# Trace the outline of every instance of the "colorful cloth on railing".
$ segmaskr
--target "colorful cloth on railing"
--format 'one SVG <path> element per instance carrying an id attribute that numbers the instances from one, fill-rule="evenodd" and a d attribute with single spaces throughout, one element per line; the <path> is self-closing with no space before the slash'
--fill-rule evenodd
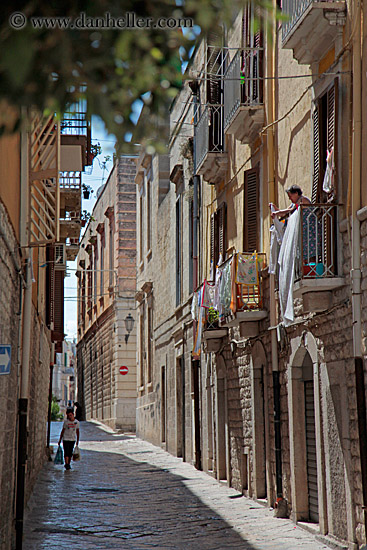
<path id="1" fill-rule="evenodd" d="M 258 267 L 257 256 L 256 252 L 252 254 L 237 254 L 237 265 L 235 278 L 235 282 L 239 284 L 250 285 L 258 285 Z"/>
<path id="2" fill-rule="evenodd" d="M 220 296 L 220 304 L 221 306 L 220 311 L 220 315 L 224 315 L 230 313 L 231 297 L 231 268 L 233 259 L 227 263 L 223 266 L 222 271 L 219 294 Z"/>

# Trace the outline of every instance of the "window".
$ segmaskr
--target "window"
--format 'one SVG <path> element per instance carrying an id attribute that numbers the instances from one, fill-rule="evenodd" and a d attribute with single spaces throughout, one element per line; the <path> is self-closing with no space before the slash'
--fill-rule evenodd
<path id="1" fill-rule="evenodd" d="M 244 240 L 243 238 L 244 248 L 243 252 L 252 252 L 259 249 L 259 241 L 258 236 L 259 232 L 258 227 L 258 221 L 259 217 L 258 213 L 259 203 L 258 197 L 259 187 L 259 171 L 257 166 L 257 168 L 246 171 L 244 175 Z"/>
<path id="2" fill-rule="evenodd" d="M 140 307 L 140 341 L 139 352 L 140 358 L 139 364 L 140 362 L 140 375 L 139 384 L 142 388 L 145 384 L 145 329 L 145 305 L 143 302 Z"/>
<path id="3" fill-rule="evenodd" d="M 96 304 L 97 296 L 97 260 L 98 256 L 97 245 L 97 241 L 93 246 L 94 253 L 93 264 L 93 303 Z"/>
<path id="4" fill-rule="evenodd" d="M 181 214 L 182 198 L 180 194 L 176 202 L 176 307 L 181 303 L 182 291 L 182 260 L 181 256 L 182 252 L 182 233 L 181 229 L 182 225 Z"/>
<path id="5" fill-rule="evenodd" d="M 101 233 L 100 240 L 100 298 L 102 298 L 104 294 L 104 256 L 105 238 L 104 233 Z"/>
<path id="6" fill-rule="evenodd" d="M 216 212 L 211 215 L 211 244 L 210 255 L 211 265 L 215 268 L 218 263 L 220 255 L 222 255 L 222 260 L 225 261 L 225 255 L 227 247 L 226 238 L 226 226 L 227 222 L 226 217 L 226 205 L 224 202 Z"/>
<path id="7" fill-rule="evenodd" d="M 315 106 L 312 117 L 313 117 L 313 167 L 312 200 L 313 203 L 322 202 L 326 202 L 328 197 L 322 188 L 325 173 L 327 152 L 334 148 L 334 165 L 336 162 L 336 148 L 337 110 L 337 98 L 338 94 L 337 79 L 324 94 L 315 101 Z M 336 193 L 336 183 L 334 177 L 334 196 Z"/>
<path id="8" fill-rule="evenodd" d="M 241 68 L 242 85 L 241 86 L 241 102 L 247 104 L 263 103 L 263 80 L 260 78 L 263 74 L 263 33 L 258 27 L 255 33 L 253 29 L 259 26 L 255 23 L 255 19 L 259 22 L 260 16 L 259 8 L 255 6 L 253 2 L 249 2 L 244 8 L 242 23 L 242 47 L 245 49 L 242 51 Z"/>
<path id="9" fill-rule="evenodd" d="M 193 291 L 193 246 L 194 220 L 193 205 L 193 201 L 190 201 L 189 206 L 189 293 L 190 295 Z"/>
<path id="10" fill-rule="evenodd" d="M 113 286 L 113 281 L 114 259 L 113 254 L 114 242 L 113 223 L 113 219 L 110 219 L 109 224 L 110 222 L 109 229 L 109 287 L 112 288 Z"/>
<path id="11" fill-rule="evenodd" d="M 149 385 L 152 381 L 153 354 L 153 312 L 152 307 L 148 306 L 147 314 L 148 320 L 147 318 L 148 326 L 148 347 L 147 374 L 147 382 Z"/>
<path id="12" fill-rule="evenodd" d="M 152 230 L 151 223 L 152 225 L 151 206 L 151 182 L 147 180 L 147 253 L 151 248 L 151 234 Z"/>

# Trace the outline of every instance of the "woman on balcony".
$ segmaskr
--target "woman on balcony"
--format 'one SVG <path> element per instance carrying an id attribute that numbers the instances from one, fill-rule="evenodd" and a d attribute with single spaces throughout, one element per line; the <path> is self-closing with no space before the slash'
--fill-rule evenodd
<path id="1" fill-rule="evenodd" d="M 273 209 L 270 216 L 274 219 L 275 216 L 279 217 L 283 217 L 291 213 L 297 209 L 300 204 L 311 204 L 311 200 L 303 195 L 302 189 L 297 185 L 293 185 L 286 190 L 288 196 L 291 201 L 291 205 L 286 209 L 280 210 L 272 203 L 269 204 L 270 209 L 273 205 Z"/>
<path id="2" fill-rule="evenodd" d="M 321 252 L 322 231 L 321 222 L 317 217 L 316 208 L 307 208 L 302 211 L 302 231 L 303 253 L 304 265 L 316 264 L 320 260 Z M 286 191 L 291 202 L 291 204 L 287 209 L 280 210 L 270 202 L 269 206 L 271 209 L 271 216 L 274 220 L 275 217 L 283 217 L 289 214 L 290 216 L 301 205 L 311 205 L 311 200 L 303 195 L 302 189 L 297 185 L 293 185 L 286 190 Z"/>

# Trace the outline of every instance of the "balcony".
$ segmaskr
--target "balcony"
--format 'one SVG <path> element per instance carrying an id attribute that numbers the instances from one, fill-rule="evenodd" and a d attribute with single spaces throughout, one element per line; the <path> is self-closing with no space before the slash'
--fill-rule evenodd
<path id="1" fill-rule="evenodd" d="M 329 308 L 332 302 L 332 291 L 342 287 L 345 283 L 344 278 L 340 277 L 338 269 L 337 214 L 337 205 L 325 204 L 314 204 L 310 205 L 301 205 L 301 215 L 300 219 L 301 229 L 299 233 L 299 242 L 295 264 L 295 279 L 293 293 L 295 297 L 303 296 L 303 306 L 304 312 L 315 311 L 323 311 Z"/>
<path id="2" fill-rule="evenodd" d="M 196 132 L 196 173 L 202 175 L 205 180 L 213 184 L 221 182 L 224 178 L 226 174 L 228 166 L 228 156 L 225 151 L 225 147 L 223 127 L 223 105 L 206 105 L 197 125 Z"/>
<path id="3" fill-rule="evenodd" d="M 91 150 L 91 135 L 90 122 L 87 118 L 87 107 L 86 100 L 82 99 L 70 105 L 69 110 L 63 114 L 63 118 L 60 125 L 61 141 L 60 165 L 63 172 L 80 172 L 84 170 L 85 166 L 91 165 L 93 161 Z"/>
<path id="4" fill-rule="evenodd" d="M 60 206 L 61 210 L 81 210 L 81 172 L 61 172 L 59 177 L 60 197 Z"/>
<path id="5" fill-rule="evenodd" d="M 282 24 L 282 48 L 293 49 L 293 57 L 301 64 L 309 65 L 315 62 L 319 62 L 333 46 L 338 34 L 342 33 L 346 18 L 346 0 L 333 1 L 292 0 L 284 0 L 282 10 L 283 14 L 290 19 Z"/>
<path id="6" fill-rule="evenodd" d="M 66 241 L 66 257 L 67 261 L 74 261 L 76 258 L 78 254 L 80 247 L 79 242 L 79 238 L 67 238 Z"/>
<path id="7" fill-rule="evenodd" d="M 263 127 L 264 121 L 263 88 L 263 81 L 261 78 L 263 74 L 262 59 L 263 61 L 263 48 L 248 48 L 244 50 L 238 50 L 229 65 L 224 75 L 224 133 L 231 134 L 242 143 L 250 143 L 257 137 L 259 130 Z"/>
<path id="8" fill-rule="evenodd" d="M 81 227 L 81 211 L 72 211 L 60 210 L 60 217 L 59 221 L 60 225 L 60 241 L 64 241 L 68 238 L 73 239 L 79 239 Z"/>
<path id="9" fill-rule="evenodd" d="M 240 332 L 242 337 L 250 337 L 257 336 L 258 332 L 258 323 L 267 317 L 268 313 L 264 308 L 263 301 L 263 285 L 261 271 L 266 267 L 266 257 L 265 253 L 256 253 L 256 284 L 247 284 L 236 282 L 234 286 L 236 294 L 235 298 L 231 288 L 231 304 L 235 303 L 235 311 L 228 306 L 228 302 L 224 305 L 222 313 L 220 317 L 220 327 L 227 327 L 240 326 Z M 255 253 L 242 253 L 240 254 L 235 254 L 217 268 L 221 269 L 228 269 L 227 265 L 231 262 L 238 262 L 238 257 L 246 261 L 255 257 Z"/>

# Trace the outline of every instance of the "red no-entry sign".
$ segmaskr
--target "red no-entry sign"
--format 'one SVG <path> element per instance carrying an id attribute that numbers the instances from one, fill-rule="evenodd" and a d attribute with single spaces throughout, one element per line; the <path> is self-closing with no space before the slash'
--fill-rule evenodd
<path id="1" fill-rule="evenodd" d="M 129 371 L 127 366 L 121 366 L 119 370 L 120 374 L 124 375 L 128 374 Z"/>

